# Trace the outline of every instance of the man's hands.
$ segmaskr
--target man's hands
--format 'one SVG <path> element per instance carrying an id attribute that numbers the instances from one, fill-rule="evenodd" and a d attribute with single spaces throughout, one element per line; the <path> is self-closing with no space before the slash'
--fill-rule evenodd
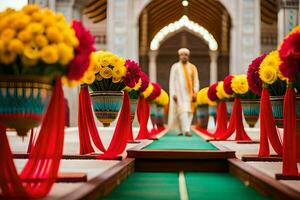
<path id="1" fill-rule="evenodd" d="M 177 96 L 175 94 L 173 97 L 174 102 L 177 103 Z"/>
<path id="2" fill-rule="evenodd" d="M 196 95 L 194 94 L 193 93 L 192 100 L 193 103 L 196 102 Z M 173 98 L 174 102 L 177 103 L 177 99 L 178 100 L 176 95 L 174 95 Z"/>

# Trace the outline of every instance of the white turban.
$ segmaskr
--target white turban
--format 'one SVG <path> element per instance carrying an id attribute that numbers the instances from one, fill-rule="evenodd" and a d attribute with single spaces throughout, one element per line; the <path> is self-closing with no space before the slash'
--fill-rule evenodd
<path id="1" fill-rule="evenodd" d="M 190 50 L 186 48 L 180 48 L 178 51 L 178 53 L 179 55 L 185 53 L 189 55 L 190 55 Z"/>

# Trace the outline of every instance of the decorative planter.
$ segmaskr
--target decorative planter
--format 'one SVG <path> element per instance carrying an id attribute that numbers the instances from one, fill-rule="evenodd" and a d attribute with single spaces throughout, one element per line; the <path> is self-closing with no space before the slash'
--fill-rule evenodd
<path id="1" fill-rule="evenodd" d="M 36 76 L 17 76 L 9 75 L 5 76 L 1 75 L 0 78 L 0 124 L 3 124 L 5 127 L 15 129 L 19 136 L 25 136 L 29 130 L 35 127 L 39 126 L 49 102 L 52 93 L 52 89 L 51 80 L 46 77 Z"/>
<path id="2" fill-rule="evenodd" d="M 157 105 L 156 121 L 157 126 L 163 126 L 164 124 L 164 107 L 159 105 Z"/>
<path id="3" fill-rule="evenodd" d="M 130 117 L 131 123 L 133 123 L 135 116 L 137 105 L 138 99 L 130 99 Z"/>
<path id="4" fill-rule="evenodd" d="M 151 102 L 150 105 L 150 118 L 153 126 L 155 126 L 157 123 L 157 108 L 156 104 Z"/>
<path id="5" fill-rule="evenodd" d="M 255 99 L 242 99 L 241 102 L 244 115 L 244 117 L 247 123 L 251 128 L 255 127 L 256 124 L 259 118 L 260 108 L 260 101 Z"/>
<path id="6" fill-rule="evenodd" d="M 209 117 L 208 105 L 202 105 L 198 106 L 196 111 L 197 119 L 197 123 L 199 127 L 203 129 L 207 129 Z"/>
<path id="7" fill-rule="evenodd" d="M 282 128 L 283 128 L 283 107 L 284 97 L 282 96 L 272 96 L 270 97 L 272 108 L 273 113 L 275 120 L 275 124 L 276 122 L 277 127 Z M 300 96 L 297 96 L 296 99 L 296 113 L 297 127 L 297 131 L 298 129 L 299 131 L 300 127 L 298 127 L 300 122 Z"/>
<path id="8" fill-rule="evenodd" d="M 117 117 L 122 104 L 123 94 L 123 92 L 119 91 L 96 91 L 90 93 L 93 109 L 96 116 L 98 120 L 102 123 L 104 127 L 109 127 L 110 125 Z"/>

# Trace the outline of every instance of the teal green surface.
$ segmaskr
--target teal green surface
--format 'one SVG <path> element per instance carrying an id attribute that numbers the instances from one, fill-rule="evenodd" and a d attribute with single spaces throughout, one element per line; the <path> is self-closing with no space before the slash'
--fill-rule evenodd
<path id="1" fill-rule="evenodd" d="M 192 137 L 181 136 L 177 136 L 177 132 L 175 130 L 171 130 L 167 133 L 164 136 L 158 140 L 156 140 L 145 148 L 148 149 L 176 149 L 205 150 L 217 150 L 217 148 L 213 145 L 211 143 L 207 142 L 200 137 L 194 133 Z"/>
<path id="2" fill-rule="evenodd" d="M 224 173 L 194 172 L 185 172 L 185 176 L 187 187 L 188 195 L 190 200 L 220 200 L 218 199 L 227 200 L 254 200 L 269 199 L 262 195 L 252 188 L 245 186 L 240 180 L 233 176 L 228 173 Z"/>
<path id="3" fill-rule="evenodd" d="M 106 197 L 102 199 L 110 200 L 119 199 L 153 200 L 157 199 L 164 200 L 170 200 L 168 199 L 176 200 L 180 199 L 179 187 L 178 178 L 178 173 L 174 172 L 175 173 L 148 173 L 136 172 L 131 175 L 124 181 Z"/>

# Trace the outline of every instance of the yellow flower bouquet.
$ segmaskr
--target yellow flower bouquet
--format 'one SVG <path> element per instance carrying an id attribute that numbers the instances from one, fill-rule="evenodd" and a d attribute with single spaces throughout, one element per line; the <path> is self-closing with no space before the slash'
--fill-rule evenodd
<path id="1" fill-rule="evenodd" d="M 122 58 L 110 52 L 106 51 L 98 51 L 93 53 L 92 52 L 90 65 L 88 69 L 85 73 L 81 81 L 82 84 L 88 84 L 92 91 L 120 91 L 124 89 L 126 85 L 125 86 L 124 79 L 126 72 L 125 59 Z"/>

